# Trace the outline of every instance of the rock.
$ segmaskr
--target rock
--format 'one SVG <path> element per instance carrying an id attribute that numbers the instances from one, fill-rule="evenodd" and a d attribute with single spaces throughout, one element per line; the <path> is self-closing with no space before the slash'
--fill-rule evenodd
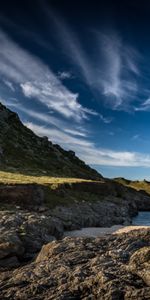
<path id="1" fill-rule="evenodd" d="M 15 256 L 10 256 L 12 257 L 1 259 L 0 262 L 0 269 L 2 269 L 2 270 L 7 268 L 7 270 L 14 268 L 16 268 L 20 266 L 20 263 L 17 257 Z"/>
<path id="2" fill-rule="evenodd" d="M 21 240 L 17 234 L 17 232 L 12 228 L 9 230 L 7 227 L 5 228 L 1 226 L 0 229 L 0 267 L 6 268 L 8 269 L 12 267 L 15 267 L 19 265 L 19 260 L 17 259 L 22 259 L 25 249 Z"/>
<path id="3" fill-rule="evenodd" d="M 146 247 L 143 247 L 135 252 L 131 257 L 129 264 L 129 269 L 132 273 L 137 275 L 142 278 L 142 279 L 146 284 L 146 285 L 150 286 L 150 246 Z"/>
<path id="4" fill-rule="evenodd" d="M 128 187 L 125 187 L 120 184 L 106 180 L 99 182 L 86 182 L 60 185 L 53 191 L 47 191 L 47 189 L 39 185 L 34 184 L 4 185 L 0 185 L 0 203 L 5 207 L 13 209 L 17 207 L 18 211 L 24 210 L 33 211 L 52 217 L 58 218 L 63 225 L 65 230 L 71 230 L 83 227 L 94 227 L 98 226 L 105 227 L 111 226 L 117 224 L 130 224 L 132 217 L 136 215 L 139 209 L 146 210 L 148 206 L 150 209 L 150 197 L 146 196 L 142 193 L 134 190 Z M 66 205 L 59 205 L 53 201 L 52 197 L 58 197 L 59 203 L 66 203 Z M 53 208 L 49 209 L 48 205 L 52 203 Z M 89 198 L 86 197 L 88 193 Z"/>
<path id="5" fill-rule="evenodd" d="M 21 245 L 21 241 L 18 239 L 15 244 L 15 242 L 4 242 L 0 243 L 0 259 L 2 259 L 6 257 L 8 257 L 12 255 L 16 255 L 21 256 L 23 254 L 24 250 L 23 246 Z"/>
<path id="6" fill-rule="evenodd" d="M 1 211 L 0 214 L 0 262 L 5 258 L 10 258 L 15 256 L 19 261 L 27 260 L 27 257 L 31 259 L 41 249 L 42 245 L 47 243 L 58 238 L 62 237 L 63 233 L 63 225 L 60 220 L 50 216 L 46 216 L 35 212 L 20 211 L 15 212 L 11 211 Z"/>
<path id="7" fill-rule="evenodd" d="M 41 186 L 40 185 L 32 184 L 18 184 L 16 185 L 0 185 L 0 203 L 3 204 L 20 206 L 20 207 L 29 209 L 34 208 L 34 206 L 38 205 L 38 206 L 43 204 L 44 200 L 44 192 Z"/>
<path id="8" fill-rule="evenodd" d="M 1 276 L 0 286 L 1 294 L 0 299 L 12 299 L 16 300 L 21 299 L 37 299 L 46 300 L 55 299 L 59 300 L 66 299 L 78 299 L 123 300 L 139 300 L 150 299 L 150 287 L 149 276 L 144 274 L 144 269 L 148 275 L 150 245 L 150 229 L 142 229 L 120 234 L 107 236 L 102 238 L 68 238 L 58 241 L 54 241 L 43 246 L 35 261 L 13 271 L 3 272 Z"/>
<path id="9" fill-rule="evenodd" d="M 134 216 L 136 214 L 137 210 L 136 206 L 132 207 L 125 201 L 118 201 L 118 199 L 112 196 L 113 197 L 106 197 L 101 201 L 85 202 L 81 201 L 70 205 L 65 207 L 63 206 L 58 206 L 51 210 L 50 214 L 61 220 L 64 226 L 64 230 L 71 230 L 78 229 L 84 227 L 105 227 L 112 226 L 116 224 L 131 223 L 131 216 Z"/>

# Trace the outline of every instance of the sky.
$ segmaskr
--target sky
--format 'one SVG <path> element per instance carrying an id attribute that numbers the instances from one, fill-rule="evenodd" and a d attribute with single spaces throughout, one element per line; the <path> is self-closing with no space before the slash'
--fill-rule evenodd
<path id="1" fill-rule="evenodd" d="M 67 150 L 71 149 L 75 151 L 77 156 L 96 169 L 105 177 L 125 177 L 131 179 L 150 179 L 150 3 L 146 0 L 139 1 L 132 0 L 120 1 L 115 0 L 95 1 L 62 0 L 10 1 L 6 0 L 0 2 L 0 102 L 19 114 L 20 118 L 24 124 L 40 136 L 47 136 L 52 142 L 60 145 Z"/>

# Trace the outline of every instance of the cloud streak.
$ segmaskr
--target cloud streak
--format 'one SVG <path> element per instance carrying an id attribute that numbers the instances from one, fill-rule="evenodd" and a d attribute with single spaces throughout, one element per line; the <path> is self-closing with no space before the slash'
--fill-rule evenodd
<path id="1" fill-rule="evenodd" d="M 141 103 L 140 102 L 140 106 L 139 107 L 135 107 L 134 110 L 137 111 L 150 111 L 150 98 L 148 98 L 148 99 Z"/>
<path id="2" fill-rule="evenodd" d="M 113 107 L 114 109 L 123 108 L 128 105 L 130 101 L 133 101 L 138 89 L 136 80 L 136 76 L 139 76 L 140 74 L 136 61 L 138 57 L 137 51 L 129 46 L 124 44 L 121 39 L 116 32 L 107 32 L 109 33 L 102 34 L 96 33 L 99 40 L 99 44 L 102 64 L 101 69 L 101 74 L 100 83 L 103 93 L 106 97 L 106 98 Z M 134 79 L 132 78 L 134 73 Z"/>
<path id="3" fill-rule="evenodd" d="M 106 32 L 99 32 L 95 30 L 88 32 L 91 36 L 92 46 L 95 45 L 94 50 L 90 49 L 90 55 L 84 51 L 83 45 L 73 31 L 72 32 L 62 18 L 54 13 L 48 11 L 45 6 L 44 10 L 46 15 L 52 22 L 57 34 L 58 42 L 61 44 L 64 54 L 68 56 L 74 67 L 92 91 L 97 91 L 102 96 L 104 101 L 113 109 L 119 109 L 126 110 L 135 99 L 135 97 L 138 91 L 137 77 L 140 76 L 140 72 L 138 64 L 140 57 L 139 53 L 132 47 L 123 41 L 116 31 L 109 30 Z"/>
<path id="4" fill-rule="evenodd" d="M 37 134 L 41 136 L 46 135 L 51 140 L 55 143 L 60 143 L 66 149 L 71 149 L 75 151 L 78 156 L 88 164 L 95 165 L 115 166 L 134 167 L 140 166 L 143 167 L 150 167 L 150 155 L 135 152 L 123 151 L 116 151 L 109 149 L 98 148 L 95 144 L 85 139 L 70 136 L 66 133 L 62 133 L 59 129 L 53 129 L 49 130 L 49 128 L 44 126 L 43 127 L 33 123 L 29 122 L 25 124 L 25 125 L 32 130 Z"/>
<path id="5" fill-rule="evenodd" d="M 57 77 L 58 75 L 58 78 L 62 80 L 71 79 L 73 78 L 73 76 L 70 72 L 66 71 L 61 71 L 63 72 L 59 71 Z"/>
<path id="6" fill-rule="evenodd" d="M 66 118 L 71 118 L 78 122 L 82 121 L 84 119 L 88 119 L 88 115 L 98 115 L 91 110 L 81 105 L 78 100 L 78 93 L 74 93 L 72 92 L 64 86 L 57 76 L 52 72 L 48 66 L 43 63 L 40 59 L 30 54 L 26 51 L 22 49 L 15 43 L 5 34 L 1 30 L 0 35 L 0 41 L 1 45 L 0 50 L 0 73 L 4 81 L 11 82 L 12 86 L 15 84 L 20 87 L 25 97 L 38 99 L 42 104 L 62 115 Z"/>
<path id="7" fill-rule="evenodd" d="M 19 114 L 23 114 L 23 121 L 25 124 L 38 122 L 39 123 L 41 124 L 36 126 L 41 126 L 41 128 L 45 128 L 48 127 L 50 132 L 54 126 L 56 128 L 55 129 L 60 131 L 62 135 L 63 134 L 66 133 L 72 136 L 87 137 L 89 133 L 83 126 L 78 126 L 78 124 L 75 125 L 74 123 L 70 124 L 68 124 L 67 120 L 57 118 L 54 115 L 47 111 L 45 112 L 41 112 L 30 109 L 32 108 L 27 108 L 22 105 L 18 100 L 14 98 L 10 98 L 9 100 L 2 99 L 0 100 L 4 105 L 8 106 L 17 112 L 19 111 Z M 32 120 L 32 122 L 26 121 L 30 119 Z"/>

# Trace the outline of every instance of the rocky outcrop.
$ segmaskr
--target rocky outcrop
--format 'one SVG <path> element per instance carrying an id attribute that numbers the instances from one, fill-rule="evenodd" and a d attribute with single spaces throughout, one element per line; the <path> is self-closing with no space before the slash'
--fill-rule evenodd
<path id="1" fill-rule="evenodd" d="M 42 249 L 34 262 L 10 272 L 5 272 L 1 274 L 1 279 L 0 286 L 1 294 L 0 299 L 12 299 L 17 300 L 34 299 L 48 300 L 53 299 L 60 300 L 78 299 L 123 300 L 121 299 L 129 300 L 133 299 L 139 300 L 150 299 L 150 282 L 149 277 L 150 261 L 149 257 L 150 249 L 150 229 L 144 230 L 136 230 L 126 233 L 99 238 L 66 238 L 61 241 L 54 241 L 42 247 Z"/>
<path id="2" fill-rule="evenodd" d="M 102 200 L 104 201 L 90 202 L 84 202 L 73 204 L 67 207 L 63 206 L 58 206 L 50 212 L 52 216 L 59 218 L 62 222 L 65 230 L 71 230 L 78 229 L 84 227 L 106 227 L 111 226 L 115 224 L 130 224 L 132 216 L 136 215 L 137 211 L 136 206 L 129 204 L 125 202 L 121 202 L 116 198 L 108 197 Z"/>
<path id="3" fill-rule="evenodd" d="M 60 220 L 50 216 L 45 216 L 45 215 L 34 212 L 20 211 L 16 212 L 10 211 L 1 211 L 0 214 L 0 268 L 6 268 L 8 269 L 14 266 L 15 268 L 17 262 L 18 265 L 25 261 L 33 258 L 35 254 L 41 249 L 42 245 L 51 241 L 59 238 L 63 236 L 63 225 Z"/>

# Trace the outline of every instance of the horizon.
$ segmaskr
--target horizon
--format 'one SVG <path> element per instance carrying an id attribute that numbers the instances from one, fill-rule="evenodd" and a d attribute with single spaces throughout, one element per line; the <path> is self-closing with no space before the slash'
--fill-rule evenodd
<path id="1" fill-rule="evenodd" d="M 22 122 L 39 136 L 46 136 L 54 143 L 60 144 L 64 149 L 75 151 L 76 155 L 104 176 L 109 178 L 120 177 L 136 180 L 150 180 L 150 141 L 149 137 L 150 119 L 150 89 L 149 85 L 150 69 L 149 53 L 150 49 L 150 5 L 145 1 L 128 1 L 121 3 L 116 0 L 112 4 L 110 0 L 98 4 L 96 0 L 85 4 L 75 1 L 71 3 L 67 0 L 31 1 L 6 1 L 0 4 L 0 39 L 1 43 L 0 54 L 0 102 L 18 114 Z"/>

